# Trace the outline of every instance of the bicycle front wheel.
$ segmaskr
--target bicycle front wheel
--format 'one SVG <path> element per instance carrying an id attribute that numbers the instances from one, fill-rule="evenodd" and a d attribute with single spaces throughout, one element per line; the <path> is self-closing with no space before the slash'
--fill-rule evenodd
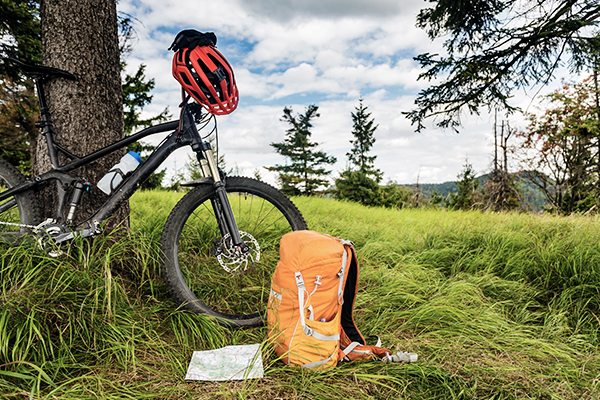
<path id="1" fill-rule="evenodd" d="M 39 224 L 41 218 L 41 214 L 35 194 L 32 190 L 27 190 L 7 199 L 0 201 L 0 241 L 11 241 L 15 238 L 31 232 L 31 227 Z M 26 180 L 21 173 L 8 162 L 0 158 L 0 193 L 19 185 Z"/>
<path id="2" fill-rule="evenodd" d="M 211 201 L 215 200 L 216 194 L 211 184 L 197 187 L 184 196 L 172 211 L 166 222 L 161 239 L 161 246 L 163 254 L 162 274 L 171 295 L 178 304 L 190 311 L 215 316 L 218 323 L 231 327 L 250 327 L 262 324 L 269 294 L 272 274 L 279 259 L 279 241 L 284 234 L 294 230 L 308 229 L 304 219 L 293 203 L 278 190 L 260 181 L 242 177 L 227 177 L 226 190 L 241 237 L 251 250 L 241 255 L 233 249 L 230 238 L 221 234 Z"/>

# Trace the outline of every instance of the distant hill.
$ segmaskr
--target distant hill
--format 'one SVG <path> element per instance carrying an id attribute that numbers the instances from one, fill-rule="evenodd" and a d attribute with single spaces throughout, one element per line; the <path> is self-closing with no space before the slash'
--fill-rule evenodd
<path id="1" fill-rule="evenodd" d="M 518 174 L 517 179 L 518 187 L 522 194 L 525 202 L 532 211 L 537 212 L 541 210 L 547 203 L 544 195 L 540 189 L 528 180 L 520 177 L 522 176 Z M 436 190 L 440 196 L 447 198 L 452 193 L 457 193 L 458 189 L 455 182 L 443 182 L 445 183 L 433 184 L 418 184 L 419 189 L 426 197 L 430 197 L 432 193 Z M 489 179 L 489 173 L 476 177 L 481 187 L 486 185 Z M 398 186 L 404 186 L 414 191 L 417 191 L 417 184 L 401 184 Z"/>

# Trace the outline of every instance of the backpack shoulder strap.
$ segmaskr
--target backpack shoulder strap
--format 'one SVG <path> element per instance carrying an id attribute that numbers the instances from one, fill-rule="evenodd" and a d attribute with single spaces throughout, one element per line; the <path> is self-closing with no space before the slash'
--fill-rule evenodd
<path id="1" fill-rule="evenodd" d="M 389 349 L 382 347 L 381 340 L 378 338 L 377 344 L 373 346 L 368 346 L 363 336 L 359 330 L 353 318 L 353 310 L 358 288 L 359 270 L 359 266 L 353 242 L 337 239 L 343 244 L 348 255 L 347 279 L 344 289 L 341 322 L 342 327 L 340 341 L 341 352 L 343 352 L 343 359 L 348 360 L 358 360 L 378 358 L 385 362 L 417 362 L 418 354 L 399 352 L 395 354 Z"/>
<path id="2" fill-rule="evenodd" d="M 367 343 L 357 327 L 353 318 L 353 310 L 358 288 L 359 272 L 359 266 L 356 252 L 352 243 L 345 241 L 341 241 L 348 253 L 348 265 L 346 273 L 347 275 L 346 282 L 344 288 L 341 321 L 343 335 L 349 343 L 341 343 L 347 345 L 353 342 L 357 342 L 361 345 L 365 345 Z"/>

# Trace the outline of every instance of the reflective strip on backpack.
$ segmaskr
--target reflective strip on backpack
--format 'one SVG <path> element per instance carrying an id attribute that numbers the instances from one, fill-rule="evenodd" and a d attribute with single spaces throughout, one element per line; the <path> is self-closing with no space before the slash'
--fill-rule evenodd
<path id="1" fill-rule="evenodd" d="M 351 352 L 358 346 L 361 345 L 359 342 L 352 342 L 345 348 L 343 350 L 344 355 L 346 356 Z"/>
<path id="2" fill-rule="evenodd" d="M 271 296 L 276 299 L 280 301 L 282 300 L 282 294 L 279 293 L 275 291 L 271 288 L 270 293 Z"/>
<path id="3" fill-rule="evenodd" d="M 340 280 L 338 290 L 338 304 L 341 305 L 343 304 L 343 286 L 346 267 L 348 256 L 346 249 L 344 249 L 344 251 L 342 259 L 342 264 L 340 272 L 338 273 L 338 277 Z"/>
<path id="4" fill-rule="evenodd" d="M 308 336 L 311 336 L 319 340 L 326 341 L 338 341 L 340 340 L 340 336 L 339 334 L 333 335 L 324 335 L 317 332 L 313 329 L 308 326 L 304 326 L 303 329 L 304 333 Z"/>
<path id="5" fill-rule="evenodd" d="M 302 365 L 302 368 L 306 368 L 309 369 L 320 366 L 327 363 L 328 362 L 336 355 L 337 351 L 337 349 L 331 356 L 326 359 Z"/>
<path id="6" fill-rule="evenodd" d="M 304 328 L 305 326 L 304 298 L 305 286 L 304 281 L 301 272 L 296 272 L 295 274 L 296 284 L 298 288 L 298 295 L 299 307 L 301 320 L 301 324 Z"/>

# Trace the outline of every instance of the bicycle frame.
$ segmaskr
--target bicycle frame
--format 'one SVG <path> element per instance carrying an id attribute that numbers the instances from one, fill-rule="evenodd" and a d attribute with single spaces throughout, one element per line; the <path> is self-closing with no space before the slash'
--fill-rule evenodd
<path id="1" fill-rule="evenodd" d="M 120 202 L 130 197 L 140 183 L 150 176 L 173 151 L 184 146 L 189 145 L 195 141 L 189 134 L 180 134 L 179 130 L 174 130 L 158 148 L 130 175 L 125 178 L 101 208 L 96 211 L 87 221 L 77 226 L 77 230 L 84 228 L 88 221 L 93 221 L 94 225 L 102 222 L 115 211 Z M 79 177 L 67 173 L 79 167 L 90 163 L 130 144 L 150 135 L 176 129 L 179 125 L 179 121 L 172 121 L 145 129 L 129 137 L 123 139 L 81 158 L 77 157 L 72 161 L 64 166 L 60 166 L 40 175 L 28 180 L 24 183 L 0 194 L 0 201 L 7 199 L 25 190 L 38 188 L 46 185 L 49 181 L 58 180 L 63 186 L 68 186 L 79 180 Z M 53 146 L 53 140 L 51 138 L 49 150 L 56 155 L 57 148 Z"/>
<path id="2" fill-rule="evenodd" d="M 85 165 L 152 134 L 173 130 L 151 155 L 130 174 L 123 179 L 104 204 L 91 216 L 68 233 L 64 233 L 55 238 L 57 244 L 77 236 L 92 236 L 99 233 L 99 227 L 118 207 L 121 202 L 130 198 L 140 185 L 144 181 L 160 166 L 173 151 L 184 146 L 191 146 L 201 164 L 205 177 L 211 177 L 217 195 L 211 202 L 223 237 L 229 234 L 234 245 L 242 252 L 246 252 L 248 248 L 241 239 L 226 193 L 225 186 L 213 156 L 210 144 L 202 140 L 195 124 L 194 112 L 199 112 L 200 106 L 194 103 L 190 104 L 186 100 L 182 104 L 181 119 L 150 127 L 85 156 L 79 157 L 71 153 L 56 143 L 44 94 L 43 83 L 47 75 L 34 73 L 29 75 L 35 80 L 40 106 L 40 121 L 37 125 L 42 128 L 46 141 L 52 166 L 52 170 L 28 180 L 22 184 L 0 193 L 0 201 L 5 200 L 26 190 L 39 188 L 54 180 L 60 182 L 57 186 L 58 194 L 58 205 L 55 218 L 62 223 L 66 192 L 64 188 L 83 181 L 81 177 L 69 175 L 68 172 Z M 59 152 L 68 157 L 71 161 L 64 165 L 60 165 Z M 71 79 L 66 72 L 61 71 L 63 77 Z M 83 186 L 78 188 L 80 197 Z M 191 183 L 192 186 L 201 183 Z"/>

